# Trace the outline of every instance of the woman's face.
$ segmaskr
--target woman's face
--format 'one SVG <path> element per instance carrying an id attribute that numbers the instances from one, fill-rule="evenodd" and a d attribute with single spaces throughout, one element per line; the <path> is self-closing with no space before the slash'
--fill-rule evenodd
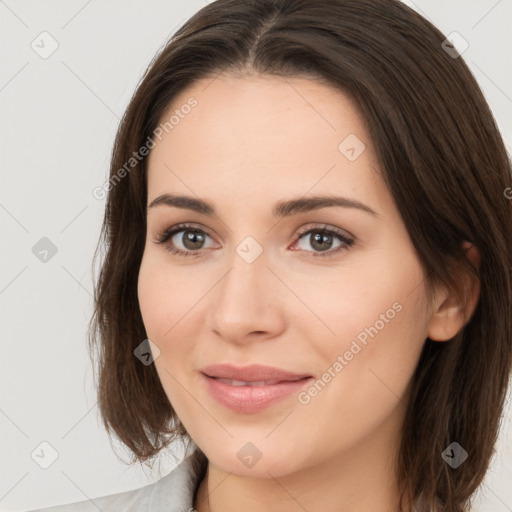
<path id="1" fill-rule="evenodd" d="M 430 306 L 426 301 L 424 276 L 412 244 L 394 203 L 380 175 L 379 164 L 363 121 L 353 103 L 342 93 L 312 80 L 255 76 L 234 79 L 223 75 L 202 80 L 176 97 L 163 119 L 168 129 L 160 129 L 148 162 L 147 239 L 139 276 L 138 297 L 148 338 L 160 349 L 154 363 L 166 394 L 187 431 L 214 465 L 234 474 L 265 477 L 288 474 L 371 448 L 376 456 L 395 441 L 404 415 L 407 389 L 429 330 Z M 162 244 L 156 243 L 160 234 L 184 223 Z M 191 198 L 173 202 L 165 195 Z"/>

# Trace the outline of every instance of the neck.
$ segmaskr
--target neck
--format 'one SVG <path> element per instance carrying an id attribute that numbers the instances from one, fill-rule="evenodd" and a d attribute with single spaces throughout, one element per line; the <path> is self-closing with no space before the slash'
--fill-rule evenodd
<path id="1" fill-rule="evenodd" d="M 335 510 L 339 512 L 394 512 L 398 511 L 399 487 L 396 478 L 395 460 L 399 445 L 400 426 L 403 419 L 403 406 L 398 406 L 395 412 L 386 423 L 378 426 L 373 433 L 345 451 L 334 454 L 320 464 L 308 467 L 303 467 L 292 473 L 283 476 L 263 478 L 251 478 L 240 476 L 227 472 L 210 462 L 205 476 L 199 487 L 194 506 L 197 512 L 254 512 L 264 510 L 272 512 L 315 510 Z"/>

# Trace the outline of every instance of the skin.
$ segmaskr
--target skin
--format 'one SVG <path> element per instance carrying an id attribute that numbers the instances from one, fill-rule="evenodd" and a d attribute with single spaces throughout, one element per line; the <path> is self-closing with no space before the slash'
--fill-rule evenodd
<path id="1" fill-rule="evenodd" d="M 151 151 L 148 166 L 148 205 L 163 193 L 199 197 L 215 206 L 216 217 L 165 205 L 148 208 L 146 245 L 140 269 L 138 287 L 139 304 L 148 336 L 161 352 L 154 362 L 165 392 L 189 434 L 208 457 L 209 467 L 194 504 L 196 511 L 316 511 L 320 510 L 394 512 L 399 493 L 393 463 L 397 451 L 409 385 L 427 335 L 439 342 L 453 337 L 469 316 L 447 289 L 437 288 L 434 303 L 428 303 L 423 272 L 403 222 L 380 174 L 380 166 L 364 123 L 355 106 L 343 93 L 312 79 L 252 75 L 201 80 L 177 96 L 163 118 L 167 118 L 192 96 L 199 102 Z M 397 302 L 402 308 L 378 332 L 326 386 L 306 404 L 299 403 L 295 394 L 257 413 L 234 412 L 217 403 L 208 393 L 198 371 L 207 364 L 221 363 L 270 365 L 320 378 L 365 328 L 372 326 Z M 270 212 L 277 201 L 315 195 L 337 195 L 359 200 L 379 215 L 348 207 L 329 207 L 277 219 Z M 185 221 L 207 233 L 199 256 L 179 257 L 155 242 L 160 232 Z M 343 243 L 335 237 L 325 253 L 317 248 L 311 233 L 298 241 L 299 229 L 326 226 L 341 229 L 355 238 L 355 244 L 338 253 L 333 252 Z M 248 235 L 255 239 L 263 251 L 253 263 L 247 263 L 235 250 Z M 365 150 L 352 162 L 337 147 L 351 133 L 365 143 Z M 247 468 L 236 455 L 250 441 L 263 455 L 255 465 Z M 181 231 L 166 243 L 193 253 Z M 471 292 L 470 311 L 475 305 L 479 284 L 467 281 Z"/>

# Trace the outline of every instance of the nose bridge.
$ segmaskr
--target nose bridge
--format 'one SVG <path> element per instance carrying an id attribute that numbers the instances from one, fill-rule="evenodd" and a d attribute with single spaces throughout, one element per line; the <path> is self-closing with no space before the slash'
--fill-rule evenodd
<path id="1" fill-rule="evenodd" d="M 277 327 L 276 322 L 279 314 L 275 296 L 270 281 L 276 279 L 272 272 L 267 268 L 268 262 L 262 247 L 255 240 L 248 237 L 235 247 L 229 262 L 230 268 L 219 284 L 214 300 L 213 313 L 213 328 L 219 332 L 223 337 L 234 339 L 242 339 L 247 334 L 253 331 L 271 331 Z"/>
<path id="2" fill-rule="evenodd" d="M 230 260 L 230 270 L 225 276 L 220 286 L 220 292 L 219 303 L 224 302 L 232 307 L 238 305 L 243 308 L 247 307 L 253 310 L 257 309 L 257 303 L 261 303 L 261 293 L 265 293 L 265 284 L 268 278 L 268 274 L 272 274 L 267 267 L 267 261 L 263 253 L 255 256 L 254 247 L 242 241 L 235 249 Z"/>

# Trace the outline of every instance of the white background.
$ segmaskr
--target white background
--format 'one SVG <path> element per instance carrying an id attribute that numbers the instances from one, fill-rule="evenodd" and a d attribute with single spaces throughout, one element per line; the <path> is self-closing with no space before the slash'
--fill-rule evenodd
<path id="1" fill-rule="evenodd" d="M 155 53 L 182 23 L 206 3 L 199 0 L 102 1 L 98 0 L 0 0 L 0 37 L 3 48 L 0 80 L 2 185 L 0 189 L 0 212 L 2 251 L 0 286 L 2 330 L 0 425 L 1 429 L 0 502 L 1 511 L 17 511 L 78 501 L 137 488 L 161 478 L 177 463 L 169 456 L 162 457 L 162 464 L 153 468 L 123 465 L 114 454 L 97 415 L 96 398 L 86 346 L 86 325 L 92 310 L 92 259 L 101 224 L 105 200 L 94 199 L 92 190 L 106 181 L 112 142 L 119 120 L 141 76 Z M 491 106 L 509 149 L 512 132 L 512 0 L 416 0 L 407 2 L 447 34 L 457 30 L 470 45 L 463 55 L 479 82 Z M 478 496 L 475 512 L 512 512 L 512 411 L 508 405 L 493 465 Z M 40 468 L 30 456 L 43 440 L 48 442 L 58 451 L 58 459 L 47 469 Z M 30 46 L 46 30 L 59 43 L 56 51 L 44 60 Z M 32 248 L 42 237 L 48 237 L 59 251 L 44 264 L 32 252 Z"/>

